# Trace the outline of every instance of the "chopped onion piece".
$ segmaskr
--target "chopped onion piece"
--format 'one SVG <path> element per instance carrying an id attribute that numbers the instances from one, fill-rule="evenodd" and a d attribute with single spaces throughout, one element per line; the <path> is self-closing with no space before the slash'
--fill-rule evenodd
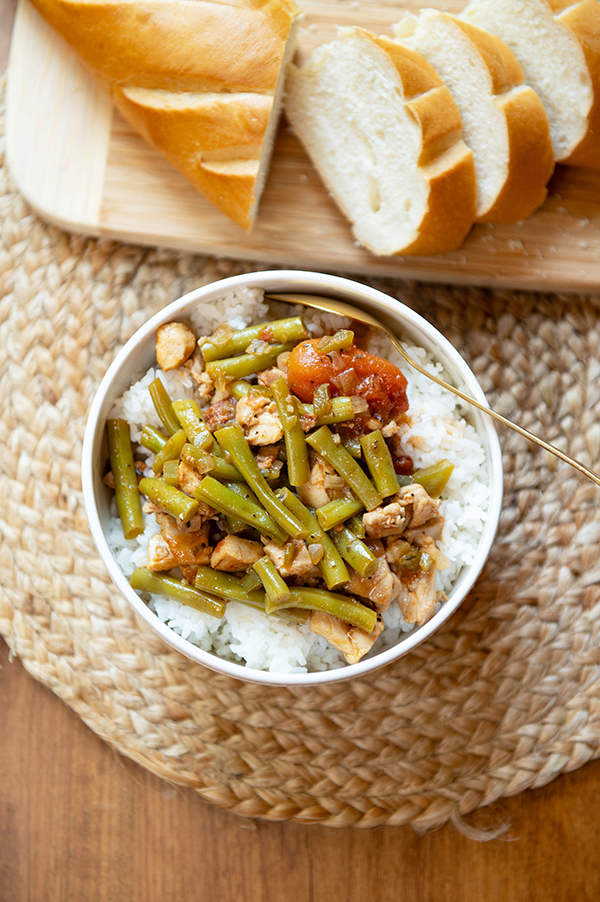
<path id="1" fill-rule="evenodd" d="M 247 348 L 245 354 L 251 354 L 257 356 L 267 353 L 270 350 L 271 346 L 268 342 L 259 339 L 255 339 L 250 342 Z"/>
<path id="2" fill-rule="evenodd" d="M 324 555 L 324 550 L 322 545 L 317 543 L 308 545 L 308 550 L 311 560 L 314 565 L 317 565 Z"/>
<path id="3" fill-rule="evenodd" d="M 352 406 L 355 416 L 361 414 L 365 413 L 369 413 L 369 407 L 368 403 L 365 398 L 360 396 L 355 395 L 351 397 Z"/>
<path id="4" fill-rule="evenodd" d="M 231 327 L 226 324 L 220 324 L 215 330 L 208 340 L 212 343 L 218 345 L 224 344 L 232 338 L 234 333 Z"/>

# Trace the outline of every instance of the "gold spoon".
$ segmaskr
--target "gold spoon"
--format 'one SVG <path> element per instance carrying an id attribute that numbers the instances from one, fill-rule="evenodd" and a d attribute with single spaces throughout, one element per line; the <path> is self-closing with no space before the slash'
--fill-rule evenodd
<path id="1" fill-rule="evenodd" d="M 407 363 L 423 375 L 478 409 L 565 462 L 600 486 L 600 476 L 554 446 L 471 397 L 428 371 L 409 356 L 403 348 L 398 338 L 387 328 L 366 312 L 336 299 L 315 295 L 293 294 L 269 294 L 267 298 L 294 304 L 299 303 L 309 307 L 336 314 L 365 324 L 384 332 Z"/>

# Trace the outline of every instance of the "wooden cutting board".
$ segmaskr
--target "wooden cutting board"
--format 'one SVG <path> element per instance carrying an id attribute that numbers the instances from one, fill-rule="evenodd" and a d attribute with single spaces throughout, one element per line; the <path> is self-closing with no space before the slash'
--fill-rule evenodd
<path id="1" fill-rule="evenodd" d="M 321 184 L 308 159 L 286 123 L 281 126 L 257 222 L 248 234 L 211 206 L 114 111 L 109 100 L 82 69 L 70 47 L 45 22 L 27 0 L 20 0 L 11 48 L 7 102 L 7 153 L 10 169 L 22 194 L 42 217 L 66 229 L 137 243 L 156 245 L 324 271 L 341 271 L 456 283 L 552 290 L 594 291 L 600 288 L 600 172 L 557 167 L 545 205 L 528 220 L 513 226 L 476 225 L 459 251 L 436 257 L 377 258 L 355 244 L 348 225 Z M 385 34 L 405 9 L 415 9 L 427 3 L 405 2 L 402 7 L 380 0 L 376 3 L 300 0 L 306 15 L 300 36 L 298 58 L 304 60 L 314 47 L 333 38 L 337 24 L 357 24 Z M 465 5 L 461 0 L 430 4 L 454 13 Z"/>

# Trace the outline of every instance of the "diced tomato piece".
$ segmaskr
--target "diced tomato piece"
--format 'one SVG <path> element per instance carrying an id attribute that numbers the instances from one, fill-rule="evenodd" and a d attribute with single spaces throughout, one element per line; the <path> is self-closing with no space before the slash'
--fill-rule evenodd
<path id="1" fill-rule="evenodd" d="M 299 343 L 292 351 L 287 361 L 288 379 L 291 390 L 305 403 L 312 403 L 315 388 L 323 384 L 330 384 L 332 397 L 342 393 L 336 385 L 339 381 L 336 377 L 349 370 L 355 371 L 358 382 L 354 393 L 363 397 L 368 401 L 373 413 L 380 416 L 396 415 L 405 412 L 408 408 L 406 393 L 406 379 L 398 367 L 384 359 L 353 347 L 327 354 L 319 354 L 315 347 L 321 339 L 311 339 Z"/>

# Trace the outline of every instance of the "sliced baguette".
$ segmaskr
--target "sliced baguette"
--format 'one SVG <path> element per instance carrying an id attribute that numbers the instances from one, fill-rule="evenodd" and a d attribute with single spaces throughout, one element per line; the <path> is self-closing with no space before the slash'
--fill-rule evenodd
<path id="1" fill-rule="evenodd" d="M 571 30 L 580 43 L 591 76 L 593 89 L 593 101 L 588 116 L 588 130 L 579 144 L 564 162 L 569 165 L 596 168 L 600 168 L 600 3 L 596 0 L 582 0 L 574 3 L 570 0 L 549 0 L 556 20 Z"/>
<path id="2" fill-rule="evenodd" d="M 336 41 L 318 48 L 303 68 L 288 66 L 286 113 L 294 129 L 342 211 L 349 217 L 357 240 L 378 255 L 405 254 L 440 254 L 460 246 L 475 217 L 476 188 L 473 156 L 462 140 L 462 123 L 458 109 L 446 87 L 425 58 L 391 40 L 357 28 L 343 28 Z"/>
<path id="3" fill-rule="evenodd" d="M 568 163 L 589 134 L 594 103 L 594 93 L 600 86 L 600 71 L 591 73 L 581 44 L 574 32 L 559 15 L 556 19 L 547 0 L 472 0 L 459 17 L 498 36 L 510 47 L 522 66 L 527 83 L 536 91 L 543 103 L 549 118 L 555 161 Z M 585 16 L 586 22 L 592 22 L 593 17 L 588 11 Z M 597 0 L 592 0 L 589 6 L 598 7 Z"/>
<path id="4" fill-rule="evenodd" d="M 533 89 L 525 85 L 522 69 L 510 49 L 497 37 L 450 15 L 433 9 L 423 9 L 419 16 L 407 13 L 394 29 L 397 40 L 420 53 L 431 63 L 450 90 L 463 119 L 463 138 L 474 154 L 477 179 L 477 219 L 484 222 L 513 223 L 526 218 L 542 203 L 547 194 L 546 185 L 554 169 L 553 153 L 548 121 L 543 105 Z"/>
<path id="5" fill-rule="evenodd" d="M 75 49 L 88 69 L 97 77 L 123 115 L 155 148 L 219 209 L 244 228 L 249 228 L 254 218 L 268 167 L 283 94 L 284 70 L 293 52 L 300 11 L 294 0 L 237 0 L 234 6 L 214 0 L 93 0 L 32 0 L 37 9 Z"/>

